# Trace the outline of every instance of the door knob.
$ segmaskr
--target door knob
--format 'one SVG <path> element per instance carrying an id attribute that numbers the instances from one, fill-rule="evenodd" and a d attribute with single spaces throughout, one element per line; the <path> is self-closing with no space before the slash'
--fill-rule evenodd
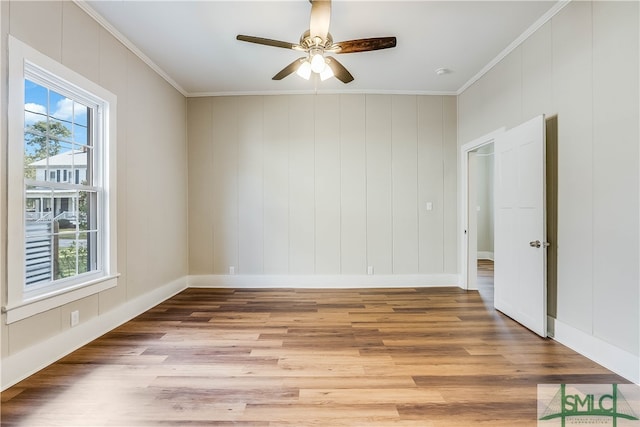
<path id="1" fill-rule="evenodd" d="M 538 240 L 529 242 L 530 247 L 540 248 L 541 246 L 546 247 L 550 246 L 550 243 L 546 242 L 543 243 Z"/>

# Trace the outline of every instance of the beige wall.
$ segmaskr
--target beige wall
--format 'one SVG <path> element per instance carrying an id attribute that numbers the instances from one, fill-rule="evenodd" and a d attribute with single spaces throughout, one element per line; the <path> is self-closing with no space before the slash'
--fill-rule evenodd
<path id="1" fill-rule="evenodd" d="M 635 355 L 639 355 L 639 226 L 639 89 L 638 2 L 572 2 L 481 79 L 459 96 L 459 144 L 465 143 L 502 126 L 512 127 L 540 113 L 558 116 L 558 239 L 557 320 Z"/>
<path id="2" fill-rule="evenodd" d="M 367 274 L 367 267 L 372 266 L 375 274 L 426 274 L 457 273 L 456 220 L 456 97 L 387 95 L 285 95 L 233 97 L 194 98 L 188 99 L 190 275 L 227 274 L 231 265 L 237 274 L 287 274 L 314 275 Z M 433 202 L 433 210 L 426 211 L 427 202 Z"/>
<path id="3" fill-rule="evenodd" d="M 2 320 L 2 356 L 8 356 L 48 338 L 62 334 L 69 328 L 69 311 L 79 310 L 81 322 L 93 319 L 163 285 L 184 277 L 187 273 L 187 247 L 186 102 L 184 97 L 161 78 L 72 2 L 10 2 L 2 1 L 2 111 L 6 111 L 6 46 L 8 33 L 109 90 L 117 96 L 118 268 L 121 275 L 117 287 L 112 289 L 6 326 Z M 6 225 L 6 170 L 2 167 L 1 176 L 2 230 Z M 1 158 L 6 160 L 6 117 L 3 113 Z M 6 295 L 6 275 L 1 275 L 3 301 Z M 2 256 L 0 271 L 6 271 L 6 257 Z M 2 233 L 2 248 L 6 243 L 6 234 Z"/>

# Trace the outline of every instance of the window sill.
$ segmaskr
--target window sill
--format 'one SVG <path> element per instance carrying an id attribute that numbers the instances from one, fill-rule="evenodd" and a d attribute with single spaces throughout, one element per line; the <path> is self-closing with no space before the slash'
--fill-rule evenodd
<path id="1" fill-rule="evenodd" d="M 6 324 L 10 324 L 49 310 L 62 306 L 69 303 L 98 293 L 116 286 L 119 274 L 111 276 L 103 277 L 83 284 L 72 289 L 61 290 L 55 293 L 41 296 L 2 308 L 2 312 L 6 315 Z"/>

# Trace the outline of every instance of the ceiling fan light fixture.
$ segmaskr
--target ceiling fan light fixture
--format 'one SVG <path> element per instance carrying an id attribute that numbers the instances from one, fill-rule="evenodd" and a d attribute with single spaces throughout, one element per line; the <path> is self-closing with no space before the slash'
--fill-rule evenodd
<path id="1" fill-rule="evenodd" d="M 326 66 L 325 58 L 323 57 L 322 52 L 312 52 L 311 55 L 311 70 L 316 73 L 320 74 L 321 73 L 325 70 Z"/>
<path id="2" fill-rule="evenodd" d="M 334 77 L 334 73 L 331 67 L 326 64 L 324 70 L 320 73 L 320 77 L 321 81 L 324 81 L 330 78 Z"/>
<path id="3" fill-rule="evenodd" d="M 309 80 L 312 70 L 311 64 L 307 61 L 305 60 L 299 67 L 296 72 L 297 75 L 306 80 Z"/>

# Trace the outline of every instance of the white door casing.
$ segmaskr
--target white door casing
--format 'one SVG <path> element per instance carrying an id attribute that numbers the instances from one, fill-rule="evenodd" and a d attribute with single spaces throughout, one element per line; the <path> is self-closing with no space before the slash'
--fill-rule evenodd
<path id="1" fill-rule="evenodd" d="M 495 233 L 494 252 L 496 261 L 494 275 L 494 304 L 495 308 L 541 336 L 547 337 L 546 264 L 545 146 L 545 125 L 544 116 L 539 116 L 495 137 Z"/>

